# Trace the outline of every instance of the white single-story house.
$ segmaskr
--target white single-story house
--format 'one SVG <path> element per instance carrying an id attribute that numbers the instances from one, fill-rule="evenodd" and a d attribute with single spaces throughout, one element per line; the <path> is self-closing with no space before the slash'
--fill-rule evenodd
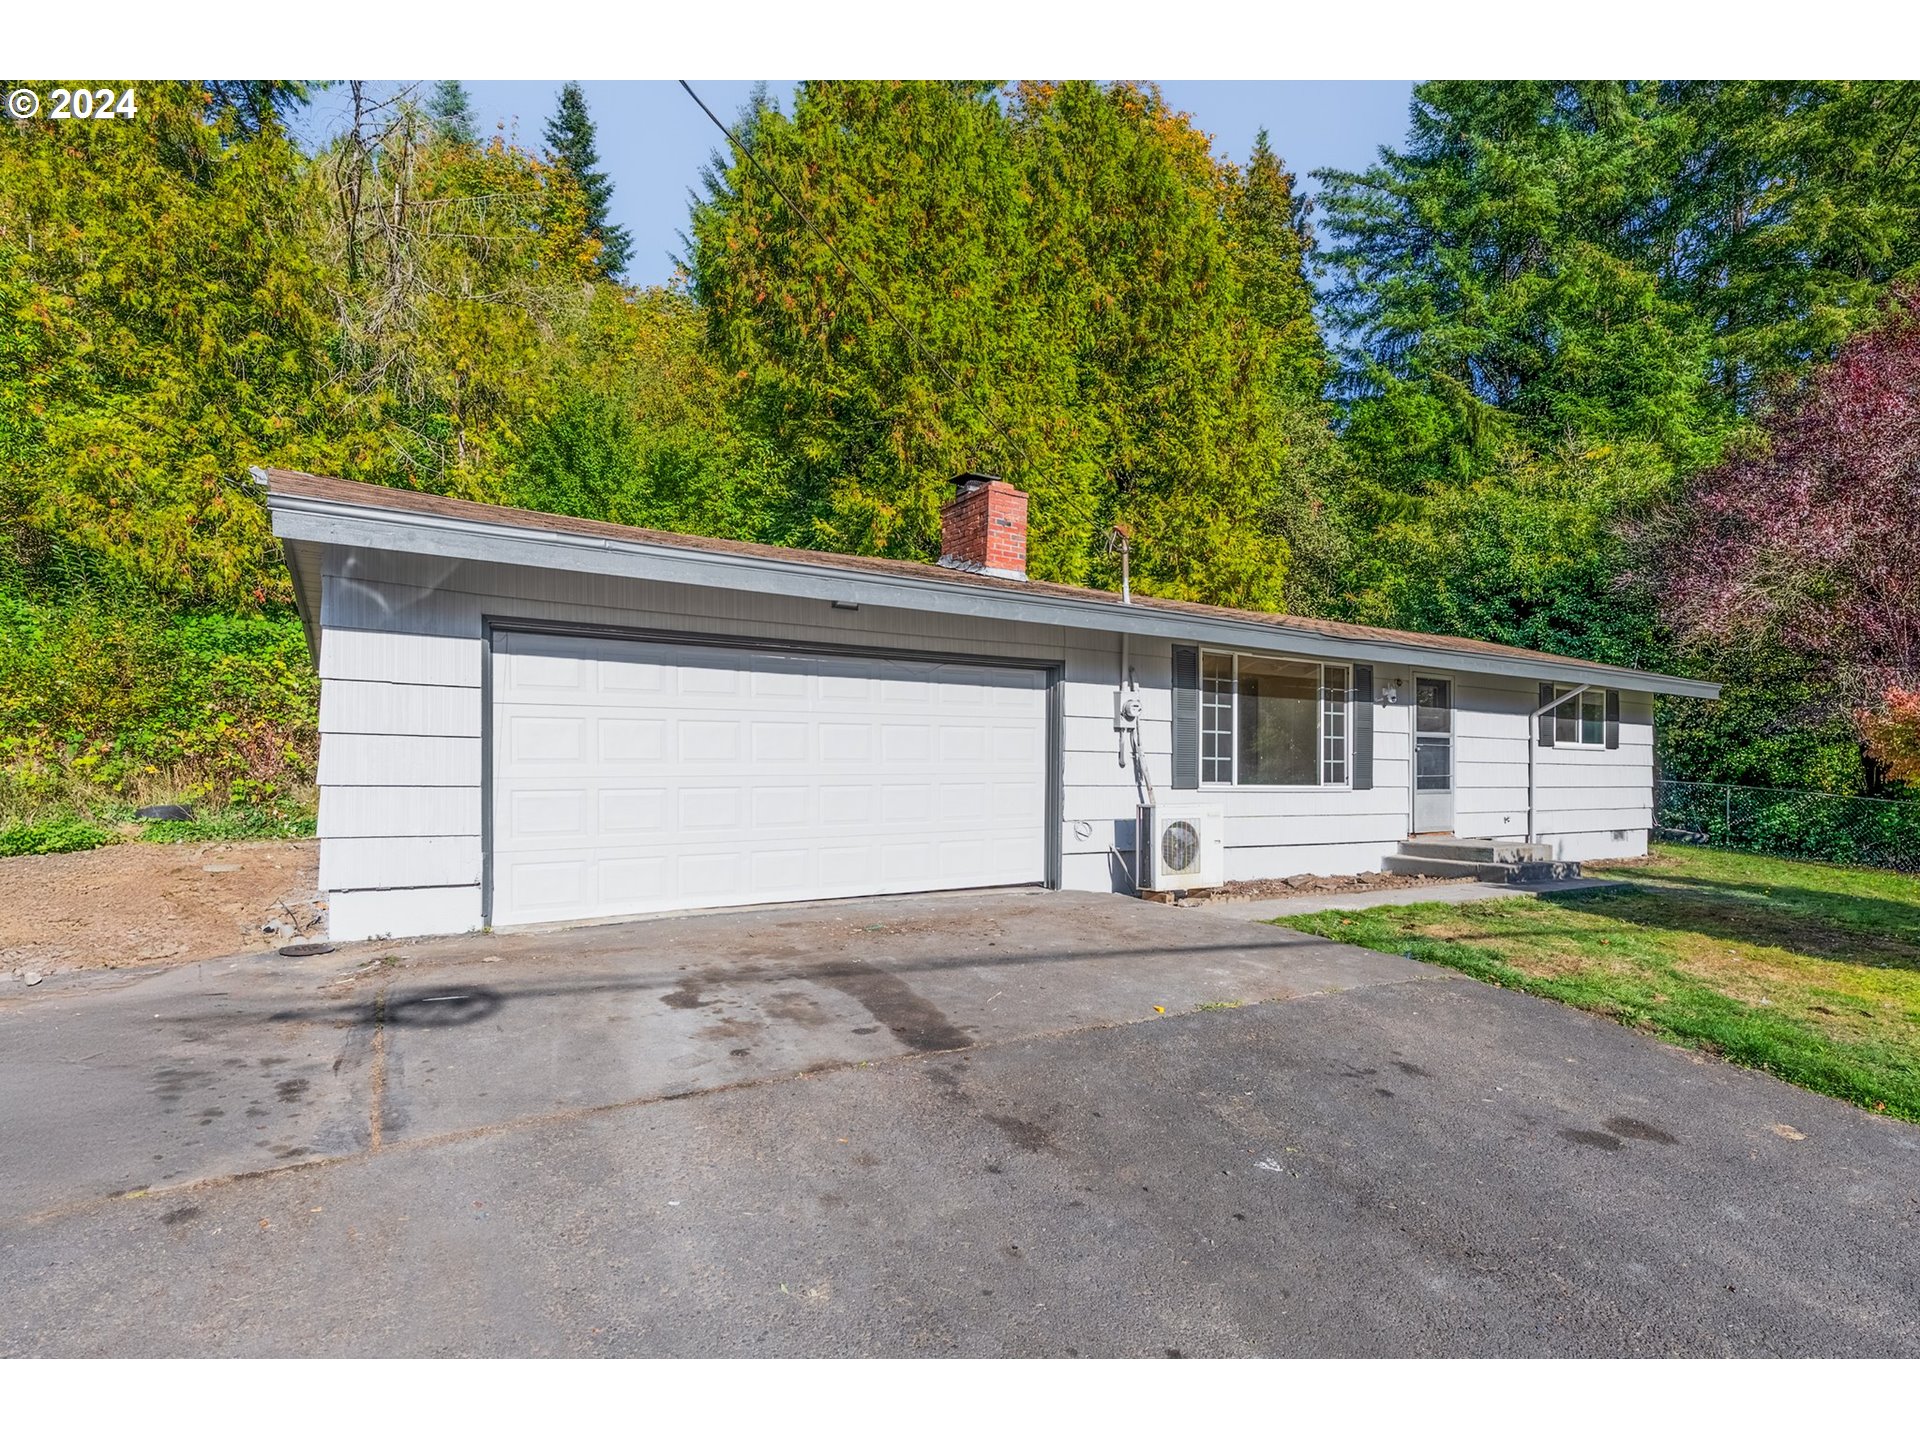
<path id="1" fill-rule="evenodd" d="M 285 471 L 258 471 L 320 673 L 320 875 L 335 940 L 445 933 L 758 903 L 1022 884 L 1121 892 L 1386 868 L 1421 836 L 1538 845 L 1525 856 L 1562 862 L 1643 854 L 1652 820 L 1654 695 L 1716 696 L 1717 685 L 1468 640 L 1133 596 L 1026 580 L 1026 495 L 994 477 L 961 476 L 944 514 L 941 564 L 838 555 L 635 529 Z"/>

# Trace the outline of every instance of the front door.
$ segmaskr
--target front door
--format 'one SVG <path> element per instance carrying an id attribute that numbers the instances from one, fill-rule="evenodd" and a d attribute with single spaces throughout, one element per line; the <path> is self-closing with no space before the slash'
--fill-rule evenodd
<path id="1" fill-rule="evenodd" d="M 1450 833 L 1454 824 L 1453 791 L 1453 712 L 1450 680 L 1434 677 L 1416 677 L 1415 736 L 1415 789 L 1413 805 L 1413 828 L 1416 833 Z"/>

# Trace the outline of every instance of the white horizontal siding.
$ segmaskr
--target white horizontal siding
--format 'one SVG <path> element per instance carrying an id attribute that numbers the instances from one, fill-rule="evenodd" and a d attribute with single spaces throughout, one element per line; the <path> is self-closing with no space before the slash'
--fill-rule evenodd
<path id="1" fill-rule="evenodd" d="M 1551 847 L 1556 859 L 1577 862 L 1642 856 L 1647 853 L 1648 830 L 1644 828 L 1621 827 L 1616 829 L 1566 832 L 1548 831 L 1540 833 L 1540 842 Z"/>
<path id="2" fill-rule="evenodd" d="M 338 679 L 323 684 L 318 727 L 323 732 L 385 734 L 407 736 L 480 736 L 482 716 L 481 691 L 470 687 Z"/>
<path id="3" fill-rule="evenodd" d="M 473 886 L 329 892 L 328 938 L 337 942 L 463 933 L 480 929 L 483 925 L 480 886 Z"/>
<path id="4" fill-rule="evenodd" d="M 405 785 L 381 786 L 330 785 L 322 789 L 316 833 L 322 838 L 479 835 L 481 828 L 481 792 L 478 786 L 436 787 Z"/>
<path id="5" fill-rule="evenodd" d="M 1391 843 L 1363 843 L 1316 845 L 1292 845 L 1281 847 L 1228 847 L 1225 858 L 1227 880 L 1236 881 L 1284 878 L 1296 874 L 1356 874 L 1381 868 L 1386 856 L 1396 852 L 1398 840 Z"/>
<path id="6" fill-rule="evenodd" d="M 1092 717 L 1067 714 L 1063 721 L 1064 747 L 1067 751 L 1110 756 L 1118 753 L 1125 732 L 1115 729 L 1112 720 L 1111 691 L 1108 691 L 1108 710 L 1102 715 Z M 1141 746 L 1145 751 L 1170 754 L 1172 739 L 1171 719 L 1141 719 L 1138 727 Z"/>
<path id="7" fill-rule="evenodd" d="M 347 844 L 328 864 L 327 848 L 353 841 L 453 841 L 419 848 L 438 857 L 385 891 L 340 883 L 350 927 L 370 933 L 421 933 L 478 924 L 478 888 L 465 884 L 426 884 L 419 875 L 464 877 L 480 826 L 481 639 L 484 617 L 963 654 L 988 660 L 1035 659 L 1061 664 L 1063 883 L 1105 890 L 1117 882 L 1116 849 L 1131 860 L 1135 808 L 1141 798 L 1112 720 L 1121 646 L 1078 630 L 890 608 L 836 611 L 825 601 L 803 601 L 624 578 L 334 549 L 328 550 L 323 593 L 321 811 L 323 866 L 329 879 L 359 878 L 389 850 Z M 1144 704 L 1139 740 L 1159 798 L 1217 804 L 1226 815 L 1228 862 L 1235 879 L 1375 868 L 1406 833 L 1411 765 L 1411 669 L 1379 667 L 1377 686 L 1399 685 L 1400 703 L 1374 706 L 1374 788 L 1172 792 L 1171 641 L 1140 638 L 1129 643 L 1129 661 Z M 1456 827 L 1524 828 L 1527 717 L 1537 700 L 1533 683 L 1456 672 Z M 1547 773 L 1560 757 L 1543 750 L 1541 829 L 1602 838 L 1577 842 L 1613 846 L 1612 830 L 1646 824 L 1651 780 L 1651 703 L 1643 696 L 1623 695 L 1620 751 L 1559 753 L 1584 772 L 1601 756 L 1602 773 Z"/>
<path id="8" fill-rule="evenodd" d="M 1114 783 L 1116 777 L 1133 775 L 1131 756 L 1125 768 L 1117 764 L 1115 751 L 1100 752 L 1070 751 L 1064 756 L 1063 773 L 1068 787 L 1098 787 Z M 1168 750 L 1157 751 L 1142 749 L 1147 774 L 1157 788 L 1170 789 L 1172 784 L 1172 757 Z"/>
<path id="9" fill-rule="evenodd" d="M 336 628 L 322 629 L 320 672 L 323 683 L 335 680 L 358 680 L 431 685 L 480 686 L 482 647 L 477 632 L 471 638 Z"/>
<path id="10" fill-rule="evenodd" d="M 1536 830 L 1540 833 L 1571 833 L 1619 829 L 1646 829 L 1652 825 L 1652 807 L 1644 806 L 1625 806 L 1608 809 L 1588 809 L 1541 812 L 1537 818 Z"/>
<path id="11" fill-rule="evenodd" d="M 335 836 L 322 845 L 318 880 L 322 890 L 362 890 L 479 885 L 481 877 L 481 848 L 479 835 L 348 838 Z"/>
<path id="12" fill-rule="evenodd" d="M 1133 857 L 1129 847 L 1120 858 L 1105 852 L 1069 854 L 1062 857 L 1062 888 L 1077 891 L 1108 892 L 1125 889 L 1128 881 L 1122 877 L 1130 875 Z"/>
<path id="13" fill-rule="evenodd" d="M 1396 844 L 1407 835 L 1404 811 L 1353 814 L 1327 813 L 1280 816 L 1237 817 L 1228 821 L 1225 843 L 1231 848 L 1390 842 Z"/>
<path id="14" fill-rule="evenodd" d="M 320 786 L 479 786 L 481 770 L 481 746 L 478 738 L 399 736 L 394 735 L 322 734 L 317 778 Z"/>

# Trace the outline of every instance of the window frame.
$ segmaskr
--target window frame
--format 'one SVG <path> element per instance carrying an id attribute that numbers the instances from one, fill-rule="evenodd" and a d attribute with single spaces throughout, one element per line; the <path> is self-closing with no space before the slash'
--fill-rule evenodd
<path id="1" fill-rule="evenodd" d="M 1350 662 L 1334 662 L 1267 652 L 1228 650 L 1200 647 L 1198 670 L 1200 682 L 1199 789 L 1212 791 L 1281 792 L 1352 791 L 1353 727 L 1351 692 L 1353 667 Z M 1313 666 L 1317 673 L 1314 748 L 1316 779 L 1313 783 L 1275 784 L 1244 783 L 1239 780 L 1240 664 L 1242 657 Z M 1209 779 L 1209 739 L 1219 732 L 1209 728 L 1209 710 L 1219 710 L 1217 702 L 1209 706 L 1208 660 L 1230 660 L 1225 757 L 1228 779 Z M 1338 765 L 1343 778 L 1335 782 L 1325 779 L 1332 764 L 1327 753 L 1328 704 L 1327 671 L 1336 670 L 1346 678 L 1338 699 L 1344 708 Z"/>
<path id="2" fill-rule="evenodd" d="M 1606 688 L 1590 684 L 1570 706 L 1559 703 L 1568 695 L 1582 687 L 1576 684 L 1556 684 L 1554 690 L 1555 709 L 1551 712 L 1554 723 L 1553 748 L 1605 750 L 1606 702 Z M 1590 703 L 1598 710 L 1595 719 L 1598 738 L 1593 741 L 1581 738 L 1587 719 L 1586 712 Z M 1567 738 L 1561 734 L 1562 724 L 1570 722 L 1573 738 Z"/>

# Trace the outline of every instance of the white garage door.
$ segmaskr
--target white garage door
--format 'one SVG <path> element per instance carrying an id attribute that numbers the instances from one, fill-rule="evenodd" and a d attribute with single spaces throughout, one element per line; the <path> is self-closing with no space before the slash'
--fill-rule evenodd
<path id="1" fill-rule="evenodd" d="M 1046 715 L 1044 676 L 1035 670 L 903 660 L 753 652 L 720 647 L 503 632 L 496 635 L 493 688 L 493 922 L 506 925 L 712 906 L 1037 882 L 1045 875 Z"/>

